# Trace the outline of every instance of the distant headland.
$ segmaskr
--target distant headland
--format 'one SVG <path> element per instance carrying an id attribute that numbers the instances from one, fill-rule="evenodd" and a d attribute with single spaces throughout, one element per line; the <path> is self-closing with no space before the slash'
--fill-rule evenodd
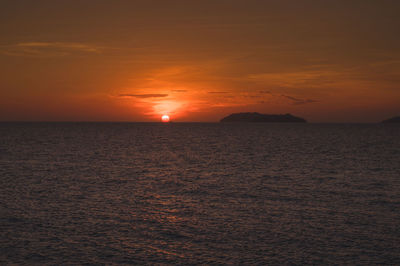
<path id="1" fill-rule="evenodd" d="M 400 123 L 400 116 L 396 116 L 398 117 L 395 117 L 382 121 L 382 123 Z"/>
<path id="2" fill-rule="evenodd" d="M 273 122 L 271 123 L 278 122 L 283 122 L 300 123 L 304 123 L 308 122 L 304 119 L 299 117 L 296 117 L 290 114 L 262 114 L 255 112 L 248 112 L 244 113 L 234 113 L 227 116 L 220 120 L 220 122 Z"/>

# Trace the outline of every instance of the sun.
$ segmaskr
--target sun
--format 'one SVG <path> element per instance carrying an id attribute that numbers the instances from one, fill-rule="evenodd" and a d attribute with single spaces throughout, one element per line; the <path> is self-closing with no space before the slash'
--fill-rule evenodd
<path id="1" fill-rule="evenodd" d="M 163 115 L 161 118 L 162 122 L 169 122 L 170 121 L 170 117 L 167 115 Z"/>

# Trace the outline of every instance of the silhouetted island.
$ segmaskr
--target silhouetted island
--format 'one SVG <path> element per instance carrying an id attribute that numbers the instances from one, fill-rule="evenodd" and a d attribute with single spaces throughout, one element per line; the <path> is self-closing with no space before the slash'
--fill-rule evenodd
<path id="1" fill-rule="evenodd" d="M 305 123 L 307 122 L 304 118 L 296 117 L 290 114 L 262 114 L 255 112 L 248 112 L 246 113 L 235 113 L 221 119 L 220 122 L 286 122 Z"/>
<path id="2" fill-rule="evenodd" d="M 398 117 L 395 117 L 382 121 L 382 123 L 400 123 L 400 116 L 396 116 Z"/>

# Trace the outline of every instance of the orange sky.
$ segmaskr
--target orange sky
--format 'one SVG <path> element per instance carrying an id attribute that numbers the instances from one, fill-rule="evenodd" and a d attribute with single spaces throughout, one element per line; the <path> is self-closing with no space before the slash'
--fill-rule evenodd
<path id="1" fill-rule="evenodd" d="M 67 1 L 41 0 L 3 0 L 0 12 L 0 121 L 159 121 L 162 114 L 168 114 L 175 121 L 217 121 L 231 112 L 257 111 L 264 113 L 291 113 L 305 118 L 312 122 L 375 122 L 400 114 L 400 2 L 387 0 L 317 1 L 306 0 L 260 1 L 217 0 L 185 1 L 71 0 Z"/>

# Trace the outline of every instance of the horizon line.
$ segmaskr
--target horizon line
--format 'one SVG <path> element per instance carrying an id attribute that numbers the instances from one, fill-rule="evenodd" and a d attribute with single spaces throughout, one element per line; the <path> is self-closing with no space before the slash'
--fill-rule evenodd
<path id="1" fill-rule="evenodd" d="M 311 122 L 307 121 L 306 123 L 290 122 L 231 122 L 209 121 L 172 121 L 168 122 L 156 121 L 107 121 L 97 120 L 87 121 L 59 120 L 31 120 L 33 121 L 27 120 L 0 120 L 0 123 L 156 123 L 163 124 L 186 123 L 206 123 L 239 124 L 249 123 L 252 124 L 387 124 L 382 121 L 374 122 Z"/>

